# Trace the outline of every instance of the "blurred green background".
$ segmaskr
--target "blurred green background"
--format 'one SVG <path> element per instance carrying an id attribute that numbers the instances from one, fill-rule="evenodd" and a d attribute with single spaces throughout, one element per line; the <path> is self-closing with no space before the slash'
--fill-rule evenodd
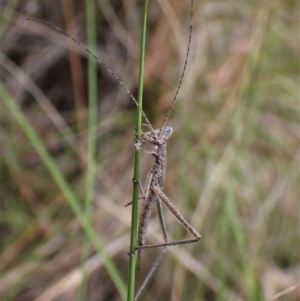
<path id="1" fill-rule="evenodd" d="M 28 301 L 75 300 L 122 300 L 127 281 L 127 274 L 131 209 L 123 206 L 131 200 L 133 168 L 133 144 L 136 108 L 133 102 L 115 80 L 101 67 L 94 68 L 84 51 L 63 35 L 44 25 L 28 21 L 26 17 L 41 19 L 67 30 L 74 37 L 86 45 L 87 31 L 96 28 L 95 45 L 97 56 L 118 75 L 133 94 L 137 93 L 139 50 L 143 2 L 134 0 L 92 1 L 9 0 L 1 1 L 0 36 L 0 123 L 1 147 L 0 168 L 1 277 L 0 300 Z M 169 141 L 165 192 L 184 216 L 203 236 L 198 244 L 170 247 L 154 277 L 142 295 L 141 300 L 227 300 L 238 301 L 283 300 L 300 301 L 299 286 L 300 280 L 299 197 L 299 1 L 224 1 L 196 1 L 194 7 L 194 25 L 189 62 L 177 103 L 168 121 L 175 131 Z M 144 109 L 155 128 L 159 127 L 173 98 L 183 67 L 188 40 L 191 1 L 150 1 L 146 50 Z M 184 238 L 187 234 L 166 209 L 164 213 L 170 240 Z M 142 270 L 137 273 L 136 288 L 140 286 L 159 250 L 143 251 Z M 149 228 L 148 243 L 161 242 L 162 238 L 155 212 Z M 142 183 L 154 159 L 142 154 L 141 177 Z M 88 46 L 93 48 L 93 33 Z M 104 248 L 105 256 L 98 256 Z M 92 152 L 96 148 L 95 160 Z"/>

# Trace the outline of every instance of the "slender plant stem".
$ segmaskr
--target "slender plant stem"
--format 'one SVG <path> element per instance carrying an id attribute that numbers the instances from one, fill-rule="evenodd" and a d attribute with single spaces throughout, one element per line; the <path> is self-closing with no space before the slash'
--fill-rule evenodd
<path id="1" fill-rule="evenodd" d="M 148 7 L 148 0 L 145 0 L 144 5 L 143 19 L 142 32 L 140 52 L 140 64 L 139 81 L 138 96 L 137 101 L 142 109 L 143 83 L 144 68 L 145 52 L 146 34 L 146 30 Z M 134 251 L 136 247 L 137 237 L 138 213 L 138 202 L 139 188 L 138 183 L 135 182 L 133 185 L 132 213 L 131 230 L 130 249 L 130 253 Z M 135 284 L 136 262 L 136 256 L 130 256 L 129 264 L 128 281 L 128 290 L 127 301 L 134 301 Z M 139 152 L 135 151 L 134 160 L 134 179 L 139 179 L 139 173 L 140 159 Z M 141 128 L 142 120 L 142 116 L 141 112 L 138 108 L 137 110 L 136 125 L 137 139 L 140 139 Z"/>
<path id="2" fill-rule="evenodd" d="M 89 103 L 88 112 L 88 161 L 86 181 L 86 212 L 88 216 L 91 212 L 91 208 L 94 195 L 94 190 L 96 170 L 96 153 L 97 131 L 97 63 L 92 56 L 88 56 L 88 105 Z M 87 30 L 87 43 L 88 47 L 91 51 L 95 52 L 96 48 L 96 34 L 95 5 L 94 1 L 86 0 L 86 8 Z"/>
<path id="3" fill-rule="evenodd" d="M 96 170 L 97 163 L 96 162 L 96 149 L 97 131 L 96 133 L 97 125 L 97 63 L 92 56 L 88 56 L 88 153 L 87 164 L 86 181 L 85 214 L 87 219 L 92 219 L 92 209 L 94 197 Z M 96 29 L 95 6 L 95 2 L 90 0 L 85 0 L 87 27 L 87 44 L 89 49 L 94 53 L 96 49 Z M 90 243 L 88 238 L 84 236 L 82 246 L 81 261 L 82 281 L 78 292 L 77 299 L 78 301 L 85 300 L 87 281 L 87 276 L 85 270 L 85 263 L 88 257 Z"/>

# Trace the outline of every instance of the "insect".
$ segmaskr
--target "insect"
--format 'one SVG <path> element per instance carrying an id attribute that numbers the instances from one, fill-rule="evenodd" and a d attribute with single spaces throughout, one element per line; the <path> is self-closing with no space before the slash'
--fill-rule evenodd
<path id="1" fill-rule="evenodd" d="M 144 202 L 140 217 L 138 229 L 138 246 L 135 248 L 138 253 L 138 269 L 140 269 L 141 263 L 141 250 L 147 248 L 155 248 L 160 247 L 162 248 L 141 287 L 136 295 L 135 300 L 137 299 L 158 266 L 166 249 L 167 246 L 197 242 L 201 237 L 199 233 L 189 224 L 175 207 L 162 190 L 164 185 L 166 165 L 167 145 L 167 141 L 173 132 L 172 127 L 162 127 L 153 133 L 150 131 L 142 134 L 142 140 L 135 143 L 134 148 L 138 151 L 153 155 L 155 159 L 155 161 L 146 179 L 145 190 L 137 179 L 138 183 L 142 192 L 142 198 Z M 193 239 L 185 239 L 172 242 L 168 242 L 168 238 L 162 212 L 162 201 L 178 220 L 194 237 Z M 152 210 L 155 204 L 157 205 L 158 215 L 164 239 L 164 243 L 160 244 L 145 245 L 146 234 L 151 215 Z M 154 145 L 158 147 L 156 151 L 148 150 L 141 147 L 146 142 Z"/>
<path id="2" fill-rule="evenodd" d="M 141 253 L 143 249 L 150 248 L 161 248 L 161 249 L 142 285 L 135 297 L 136 301 L 158 266 L 168 246 L 178 245 L 197 242 L 201 237 L 199 233 L 189 224 L 163 192 L 163 188 L 165 179 L 167 148 L 167 141 L 173 132 L 172 127 L 164 126 L 175 104 L 182 82 L 185 72 L 187 64 L 190 48 L 192 34 L 193 12 L 193 0 L 191 0 L 191 10 L 190 29 L 188 45 L 183 71 L 174 97 L 160 128 L 156 130 L 154 130 L 146 115 L 133 95 L 119 78 L 100 60 L 87 48 L 75 39 L 70 36 L 64 31 L 57 27 L 44 21 L 27 18 L 28 20 L 41 23 L 51 27 L 65 35 L 79 45 L 101 65 L 123 88 L 134 102 L 139 110 L 141 111 L 149 131 L 141 133 L 141 140 L 136 140 L 133 148 L 137 151 L 154 156 L 154 162 L 152 167 L 147 176 L 144 189 L 138 179 L 134 179 L 138 184 L 142 193 L 141 199 L 144 201 L 140 216 L 138 228 L 138 243 L 136 249 L 131 255 L 138 253 L 138 270 L 141 266 Z M 187 231 L 192 234 L 193 239 L 184 239 L 176 241 L 169 241 L 163 217 L 162 207 L 163 202 L 166 206 Z M 156 204 L 159 220 L 162 231 L 164 242 L 160 244 L 145 244 L 147 230 L 153 208 Z M 157 150 L 148 150 L 142 147 L 146 142 L 155 146 Z M 132 204 L 130 203 L 124 206 Z"/>

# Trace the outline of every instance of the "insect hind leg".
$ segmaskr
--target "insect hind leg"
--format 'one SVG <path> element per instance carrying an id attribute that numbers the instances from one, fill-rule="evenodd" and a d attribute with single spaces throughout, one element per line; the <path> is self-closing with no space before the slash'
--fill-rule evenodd
<path id="1" fill-rule="evenodd" d="M 167 242 L 160 244 L 145 245 L 137 247 L 137 249 L 153 248 L 170 246 L 183 244 L 192 243 L 199 241 L 201 239 L 201 235 L 188 223 L 175 207 L 172 203 L 162 191 L 158 186 L 152 186 L 151 188 L 155 193 L 158 197 L 158 198 L 164 202 L 167 207 L 171 212 L 187 231 L 193 235 L 195 237 L 192 239 L 185 239 L 172 242 Z"/>

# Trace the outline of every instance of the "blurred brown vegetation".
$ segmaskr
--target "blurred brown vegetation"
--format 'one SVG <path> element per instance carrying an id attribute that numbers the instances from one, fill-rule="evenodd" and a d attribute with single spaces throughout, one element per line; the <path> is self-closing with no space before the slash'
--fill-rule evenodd
<path id="1" fill-rule="evenodd" d="M 174 129 L 169 148 L 165 191 L 186 218 L 202 235 L 201 241 L 193 246 L 170 247 L 141 300 L 286 300 L 293 301 L 300 300 L 299 287 L 299 70 L 299 1 L 224 1 L 196 1 L 194 9 L 194 31 L 187 71 L 175 108 L 168 122 Z M 0 97 L 1 153 L 0 164 L 1 248 L 1 300 L 27 301 L 76 300 L 122 300 L 99 258 L 91 246 L 86 264 L 87 290 L 85 297 L 76 299 L 80 285 L 80 263 L 84 233 L 63 195 L 28 139 Z M 0 79 L 38 134 L 78 198 L 84 202 L 87 152 L 87 54 L 64 36 L 41 24 L 27 21 L 26 17 L 41 19 L 65 29 L 79 41 L 86 42 L 85 2 L 68 0 L 60 1 L 10 0 L 0 2 L 1 15 Z M 123 206 L 131 200 L 135 105 L 109 74 L 99 66 L 98 77 L 97 173 L 93 215 L 94 227 L 126 284 L 131 210 Z M 174 94 L 183 66 L 188 38 L 190 1 L 150 1 L 149 28 L 147 35 L 144 99 L 145 112 L 155 126 L 159 127 Z M 101 1 L 96 1 L 97 31 L 97 56 L 118 75 L 135 96 L 137 90 L 139 48 L 142 1 Z M 165 214 L 168 231 L 175 240 L 187 235 L 166 209 Z M 143 251 L 142 269 L 138 274 L 138 288 L 158 251 Z M 162 241 L 155 213 L 149 231 L 149 242 Z M 142 155 L 142 183 L 152 160 Z"/>

